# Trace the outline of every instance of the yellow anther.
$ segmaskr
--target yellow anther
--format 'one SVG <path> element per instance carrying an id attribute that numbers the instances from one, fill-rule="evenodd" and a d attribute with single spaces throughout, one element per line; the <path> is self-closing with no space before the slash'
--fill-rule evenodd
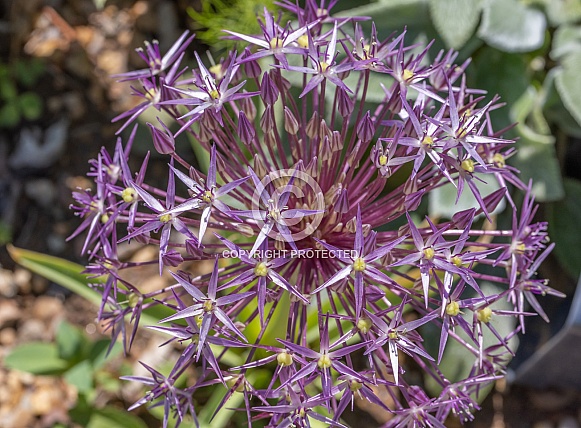
<path id="1" fill-rule="evenodd" d="M 361 333 L 365 334 L 369 332 L 373 324 L 372 320 L 371 319 L 362 317 L 357 322 L 357 327 L 360 332 L 361 330 Z"/>
<path id="2" fill-rule="evenodd" d="M 364 258 L 358 257 L 360 258 L 355 259 L 352 266 L 353 266 L 353 270 L 356 272 L 361 272 L 365 270 L 366 268 L 366 262 L 362 259 Z"/>
<path id="3" fill-rule="evenodd" d="M 324 369 L 330 368 L 332 366 L 332 362 L 330 357 L 326 353 L 322 355 L 321 356 L 317 363 L 319 368 Z"/>
<path id="4" fill-rule="evenodd" d="M 389 158 L 385 155 L 380 155 L 378 161 L 380 166 L 384 166 L 387 165 L 388 159 Z"/>
<path id="5" fill-rule="evenodd" d="M 446 314 L 450 316 L 457 316 L 460 312 L 460 307 L 458 303 L 459 302 L 453 301 L 446 306 Z"/>
<path id="6" fill-rule="evenodd" d="M 506 163 L 505 158 L 502 154 L 498 153 L 495 153 L 492 159 L 493 162 L 495 166 L 501 168 L 505 167 Z"/>
<path id="7" fill-rule="evenodd" d="M 363 384 L 355 380 L 352 380 L 349 385 L 350 390 L 353 392 L 360 390 L 362 388 Z"/>
<path id="8" fill-rule="evenodd" d="M 422 145 L 426 147 L 431 148 L 434 146 L 434 142 L 432 137 L 425 135 L 427 136 L 424 136 L 421 142 Z"/>
<path id="9" fill-rule="evenodd" d="M 260 262 L 255 266 L 254 270 L 254 274 L 258 277 L 266 277 L 268 274 L 269 269 L 265 262 Z"/>
<path id="10" fill-rule="evenodd" d="M 406 69 L 405 69 L 402 74 L 402 76 L 403 80 L 407 82 L 407 81 L 411 80 L 414 76 L 414 72 L 412 70 Z"/>
<path id="11" fill-rule="evenodd" d="M 214 89 L 209 92 L 210 97 L 215 100 L 220 98 L 220 94 L 219 94 L 218 90 Z"/>
<path id="12" fill-rule="evenodd" d="M 129 203 L 130 203 L 134 202 L 137 198 L 137 193 L 135 189 L 130 187 L 127 187 L 122 191 L 121 196 L 124 202 Z"/>
<path id="13" fill-rule="evenodd" d="M 110 217 L 109 216 L 107 213 L 105 213 L 101 215 L 100 219 L 103 224 L 104 224 L 108 222 Z"/>
<path id="14" fill-rule="evenodd" d="M 397 331 L 391 331 L 388 333 L 388 337 L 390 340 L 394 340 L 398 339 L 398 335 Z"/>
<path id="15" fill-rule="evenodd" d="M 289 366 L 293 363 L 293 359 L 292 355 L 285 351 L 284 351 L 277 354 L 277 363 L 281 366 L 286 367 L 284 366 Z"/>
<path id="16" fill-rule="evenodd" d="M 474 172 L 475 166 L 475 165 L 474 161 L 470 159 L 467 159 L 461 162 L 461 168 L 470 173 Z"/>
<path id="17" fill-rule="evenodd" d="M 203 320 L 203 316 L 204 315 L 200 314 L 195 317 L 195 321 L 198 328 L 200 328 L 202 324 Z"/>
<path id="18" fill-rule="evenodd" d="M 159 221 L 163 223 L 167 223 L 171 221 L 172 219 L 172 218 L 171 214 L 164 214 L 159 217 Z"/>
<path id="19" fill-rule="evenodd" d="M 215 302 L 214 301 L 207 299 L 209 300 L 205 300 L 202 307 L 205 312 L 210 312 L 214 310 L 215 306 Z"/>
<path id="20" fill-rule="evenodd" d="M 485 323 L 489 323 L 491 319 L 493 314 L 492 309 L 491 310 L 489 306 L 484 308 L 477 311 L 477 319 L 481 322 Z"/>
<path id="21" fill-rule="evenodd" d="M 202 201 L 209 204 L 210 203 L 213 201 L 213 195 L 211 191 L 209 190 L 208 190 L 204 192 L 201 197 Z"/>
<path id="22" fill-rule="evenodd" d="M 471 117 L 472 112 L 470 108 L 468 108 L 463 112 L 462 116 L 465 118 L 469 117 L 470 115 Z"/>
<path id="23" fill-rule="evenodd" d="M 462 260 L 460 256 L 456 256 L 452 257 L 451 261 L 456 267 L 460 267 L 462 264 Z"/>
<path id="24" fill-rule="evenodd" d="M 270 40 L 269 44 L 272 50 L 273 49 L 278 49 L 283 47 L 283 40 L 278 37 L 275 37 Z"/>
<path id="25" fill-rule="evenodd" d="M 428 247 L 423 250 L 423 257 L 428 260 L 432 260 L 433 259 L 435 255 L 435 251 L 432 247 Z"/>

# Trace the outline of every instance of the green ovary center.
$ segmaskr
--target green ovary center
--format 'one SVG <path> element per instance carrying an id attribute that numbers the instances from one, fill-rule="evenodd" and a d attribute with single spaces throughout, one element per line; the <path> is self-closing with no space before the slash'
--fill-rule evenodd
<path id="1" fill-rule="evenodd" d="M 163 223 L 169 223 L 172 219 L 172 218 L 171 214 L 164 214 L 159 217 L 159 221 Z"/>
<path id="2" fill-rule="evenodd" d="M 446 314 L 450 316 L 457 316 L 460 312 L 460 307 L 458 303 L 459 302 L 454 301 L 452 302 L 450 302 L 446 307 Z"/>
<path id="3" fill-rule="evenodd" d="M 324 369 L 326 369 L 331 368 L 332 364 L 331 358 L 326 354 L 322 354 L 317 363 L 319 368 Z"/>
<path id="4" fill-rule="evenodd" d="M 353 266 L 353 270 L 356 272 L 361 272 L 365 270 L 366 268 L 366 262 L 362 259 L 364 258 L 358 257 L 360 258 L 355 259 L 352 266 Z"/>
<path id="5" fill-rule="evenodd" d="M 505 159 L 503 155 L 499 153 L 495 153 L 492 159 L 492 160 L 495 166 L 499 167 L 500 168 L 505 167 L 506 163 Z"/>
<path id="6" fill-rule="evenodd" d="M 210 97 L 215 100 L 219 99 L 220 98 L 220 94 L 219 94 L 218 90 L 214 89 L 209 92 Z"/>
<path id="7" fill-rule="evenodd" d="M 352 392 L 354 392 L 359 390 L 362 388 L 363 384 L 357 381 L 354 380 L 350 382 L 349 387 Z"/>
<path id="8" fill-rule="evenodd" d="M 414 76 L 414 72 L 412 70 L 406 69 L 405 69 L 402 74 L 402 76 L 403 80 L 407 82 L 407 81 L 411 80 Z"/>
<path id="9" fill-rule="evenodd" d="M 131 203 L 135 201 L 137 197 L 137 193 L 136 190 L 130 187 L 126 187 L 122 192 L 121 195 L 123 200 L 127 203 Z"/>
<path id="10" fill-rule="evenodd" d="M 254 270 L 254 274 L 258 277 L 266 277 L 268 274 L 269 269 L 265 262 L 260 262 L 255 266 Z"/>
<path id="11" fill-rule="evenodd" d="M 283 40 L 278 37 L 275 37 L 270 40 L 269 44 L 272 50 L 273 49 L 278 49 L 283 47 Z"/>
<path id="12" fill-rule="evenodd" d="M 289 366 L 291 365 L 293 361 L 293 357 L 288 352 L 284 351 L 277 354 L 277 363 L 281 366 L 286 367 L 284 366 Z"/>
<path id="13" fill-rule="evenodd" d="M 432 247 L 428 247 L 423 250 L 423 255 L 426 260 L 431 260 L 433 259 L 435 255 L 435 251 Z"/>
<path id="14" fill-rule="evenodd" d="M 434 142 L 432 137 L 428 136 L 424 136 L 424 137 L 421 142 L 421 143 L 424 147 L 431 148 L 434 146 Z"/>
<path id="15" fill-rule="evenodd" d="M 491 319 L 493 314 L 492 310 L 488 307 L 486 307 L 482 309 L 477 311 L 477 319 L 481 322 L 485 323 L 489 323 Z"/>
<path id="16" fill-rule="evenodd" d="M 470 159 L 465 159 L 467 160 L 462 161 L 461 166 L 462 169 L 470 173 L 474 172 L 475 168 L 475 166 L 474 161 L 473 161 Z"/>
<path id="17" fill-rule="evenodd" d="M 459 256 L 456 256 L 452 257 L 451 261 L 456 267 L 460 267 L 462 264 L 462 258 Z"/>
<path id="18" fill-rule="evenodd" d="M 368 333 L 371 328 L 373 324 L 373 322 L 368 318 L 360 318 L 357 322 L 357 327 L 361 333 L 365 334 Z"/>
<path id="19" fill-rule="evenodd" d="M 209 190 L 208 190 L 204 192 L 201 197 L 202 201 L 206 203 L 211 203 L 213 200 L 213 195 L 211 191 Z"/>
<path id="20" fill-rule="evenodd" d="M 205 300 L 202 307 L 205 312 L 209 312 L 213 311 L 215 306 L 215 302 L 211 300 Z"/>

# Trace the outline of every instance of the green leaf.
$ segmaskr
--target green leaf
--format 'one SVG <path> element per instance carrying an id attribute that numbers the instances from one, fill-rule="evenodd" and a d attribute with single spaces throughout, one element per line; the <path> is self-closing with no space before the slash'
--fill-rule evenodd
<path id="1" fill-rule="evenodd" d="M 557 72 L 555 84 L 564 104 L 569 111 L 579 124 L 581 124 L 581 103 L 578 101 L 581 100 L 581 79 L 579 79 L 579 71 L 581 68 L 581 51 L 567 56 L 562 63 L 562 69 Z"/>
<path id="2" fill-rule="evenodd" d="M 544 14 L 540 11 L 526 6 L 524 3 L 517 0 L 488 0 L 484 6 L 482 23 L 478 32 L 478 36 L 485 40 L 488 44 L 502 50 L 509 52 L 525 52 L 535 50 L 542 46 L 545 35 L 546 22 Z"/>
<path id="3" fill-rule="evenodd" d="M 89 360 L 84 360 L 74 366 L 70 369 L 65 372 L 63 376 L 68 383 L 76 387 L 80 393 L 87 393 L 94 388 L 93 376 L 94 370 Z"/>
<path id="4" fill-rule="evenodd" d="M 565 197 L 561 200 L 550 205 L 547 210 L 547 218 L 549 222 L 549 230 L 551 238 L 556 244 L 554 252 L 561 264 L 573 278 L 578 278 L 581 271 L 581 254 L 579 240 L 581 233 L 581 181 L 566 178 L 564 181 Z"/>
<path id="5" fill-rule="evenodd" d="M 468 186 L 465 186 L 462 194 L 457 203 L 456 202 L 457 188 L 450 183 L 447 183 L 442 186 L 432 190 L 429 195 L 429 210 L 430 216 L 452 218 L 453 215 L 460 211 L 478 207 L 478 203 Z M 496 179 L 492 174 L 479 174 L 478 177 L 487 183 L 483 183 L 475 179 L 474 182 L 483 197 L 499 189 L 500 185 Z M 494 212 L 499 214 L 504 208 L 505 204 L 501 202 Z"/>
<path id="6" fill-rule="evenodd" d="M 477 26 L 481 8 L 481 4 L 480 0 L 429 0 L 430 13 L 435 27 L 445 42 L 447 46 L 456 49 L 460 49 L 467 42 Z"/>
<path id="7" fill-rule="evenodd" d="M 119 354 L 122 350 L 122 346 L 120 343 L 116 343 L 109 354 L 107 354 L 108 349 L 110 342 L 108 339 L 103 339 L 93 343 L 89 351 L 88 358 L 91 362 L 94 368 L 94 369 L 98 369 L 104 365 L 106 361 L 114 357 Z"/>
<path id="8" fill-rule="evenodd" d="M 102 281 L 102 279 L 96 278 L 89 278 L 88 275 L 82 273 L 85 268 L 80 265 L 61 258 L 18 248 L 8 244 L 7 248 L 10 255 L 15 262 L 28 269 L 56 283 L 85 298 L 96 306 L 101 305 L 101 296 L 97 291 L 90 288 L 87 284 Z M 168 316 L 174 312 L 169 308 L 164 306 L 156 305 L 143 311 L 140 318 L 140 325 L 157 325 L 159 320 Z"/>
<path id="9" fill-rule="evenodd" d="M 84 267 L 80 265 L 64 259 L 40 253 L 22 249 L 9 245 L 7 248 L 10 255 L 15 262 L 28 269 L 58 284 L 83 297 L 97 306 L 101 304 L 101 298 L 98 292 L 88 287 L 87 283 L 94 280 L 89 280 L 87 275 L 83 274 Z"/>
<path id="10" fill-rule="evenodd" d="M 58 356 L 58 350 L 56 344 L 37 342 L 31 342 L 15 347 L 5 358 L 4 363 L 6 367 L 27 372 L 34 374 L 53 374 L 61 372 L 67 367 L 67 362 Z"/>
<path id="11" fill-rule="evenodd" d="M 19 60 L 13 65 L 12 70 L 12 74 L 14 79 L 18 80 L 21 84 L 27 87 L 31 87 L 36 84 L 39 78 L 44 74 L 45 70 L 45 66 L 43 61 L 37 58 L 32 58 L 28 60 Z"/>
<path id="12" fill-rule="evenodd" d="M 24 117 L 28 120 L 35 120 L 39 118 L 42 114 L 43 106 L 42 100 L 39 95 L 33 92 L 23 92 L 18 98 L 20 109 Z"/>
<path id="13" fill-rule="evenodd" d="M 70 360 L 77 352 L 80 348 L 83 341 L 83 337 L 79 329 L 64 320 L 59 325 L 56 332 L 56 343 L 60 357 L 66 360 Z"/>
<path id="14" fill-rule="evenodd" d="M 468 77 L 475 80 L 470 82 L 472 87 L 485 88 L 490 95 L 496 94 L 500 95 L 501 99 L 511 105 L 518 100 L 530 85 L 530 77 L 527 68 L 528 64 L 522 55 L 506 53 L 491 47 L 485 47 L 479 50 L 472 66 L 472 71 Z M 492 111 L 490 114 L 496 129 L 501 129 L 510 125 L 513 123 L 507 112 L 508 108 L 503 108 Z"/>
<path id="15" fill-rule="evenodd" d="M 94 411 L 86 427 L 89 428 L 148 428 L 144 421 L 135 416 L 131 413 L 125 410 L 121 410 L 111 406 L 110 406 Z"/>
<path id="16" fill-rule="evenodd" d="M 554 60 L 559 60 L 565 58 L 569 55 L 581 51 L 581 26 L 563 25 L 556 29 L 552 42 L 552 49 L 549 56 Z"/>
<path id="17" fill-rule="evenodd" d="M 548 17 L 550 22 L 555 26 L 566 23 L 570 23 L 578 21 L 581 17 L 581 0 L 542 0 Z"/>
<path id="18" fill-rule="evenodd" d="M 542 107 L 543 109 L 543 113 L 547 120 L 557 125 L 566 135 L 581 138 L 581 126 L 564 105 L 559 92 L 556 87 L 555 78 L 562 70 L 555 68 L 548 72 L 543 83 L 543 89 L 546 94 L 545 100 Z"/>
<path id="19" fill-rule="evenodd" d="M 520 178 L 525 184 L 531 179 L 533 180 L 532 191 L 538 201 L 545 202 L 561 199 L 564 195 L 562 179 L 559 163 L 557 159 L 554 145 L 532 140 L 522 136 L 518 143 L 518 151 L 512 163 L 521 171 Z"/>
<path id="20" fill-rule="evenodd" d="M 407 40 L 414 39 L 419 33 L 424 31 L 431 26 L 428 7 L 427 0 L 381 0 L 370 4 L 351 9 L 335 14 L 338 17 L 367 16 L 372 17 L 377 29 L 379 39 L 386 37 L 394 31 L 400 32 L 406 27 Z M 371 21 L 362 21 L 361 24 L 364 29 L 371 27 Z"/>
<path id="21" fill-rule="evenodd" d="M 0 97 L 4 100 L 11 100 L 16 98 L 18 94 L 16 86 L 14 82 L 9 78 L 0 76 Z"/>
<path id="22" fill-rule="evenodd" d="M 11 128 L 16 126 L 20 121 L 20 112 L 18 106 L 16 102 L 11 102 L 4 105 L 0 108 L 0 128 Z"/>

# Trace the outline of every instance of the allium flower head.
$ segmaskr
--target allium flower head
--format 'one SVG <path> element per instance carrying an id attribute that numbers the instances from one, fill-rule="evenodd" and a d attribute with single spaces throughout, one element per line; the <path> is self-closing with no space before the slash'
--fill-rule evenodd
<path id="1" fill-rule="evenodd" d="M 260 418 L 269 426 L 308 426 L 313 419 L 338 427 L 358 396 L 393 413 L 389 426 L 441 426 L 451 413 L 469 421 L 477 405 L 472 396 L 501 375 L 513 352 L 507 341 L 523 329 L 524 315 L 545 315 L 536 296 L 558 293 L 535 276 L 538 265 L 551 251 L 544 223 L 534 223 L 535 205 L 529 189 L 505 160 L 514 153 L 513 142 L 494 129 L 489 112 L 502 106 L 497 98 L 467 87 L 464 72 L 468 62 L 456 66 L 454 52 L 431 53 L 430 47 L 406 46 L 405 35 L 381 35 L 373 24 L 369 34 L 357 19 L 333 18 L 330 4 L 308 0 L 303 8 L 288 0 L 278 4 L 296 17 L 284 25 L 266 10 L 260 19 L 261 35 L 247 35 L 224 30 L 242 45 L 209 68 L 188 46 L 192 38 L 184 34 L 164 57 L 153 43 L 141 53 L 149 68 L 120 76 L 134 81 L 136 94 L 146 99 L 143 104 L 115 119 L 126 119 L 123 129 L 150 105 L 169 114 L 180 130 L 173 134 L 169 122 L 150 125 L 154 148 L 167 159 L 167 187 L 153 187 L 146 160 L 136 176 L 127 166 L 135 131 L 124 149 L 120 141 L 111 157 L 104 149 L 90 170 L 97 191 L 76 191 L 74 208 L 83 221 L 74 235 L 88 232 L 83 249 L 95 261 L 88 270 L 110 279 L 95 285 L 104 295 L 99 317 L 118 335 L 125 332 L 123 317 L 129 313 L 135 322 L 146 308 L 161 305 L 171 313 L 150 329 L 172 336 L 166 345 L 182 349 L 168 377 L 147 366 L 152 378 L 127 378 L 151 385 L 153 391 L 135 405 L 158 399 L 167 414 L 174 409 L 180 421 L 208 396 L 207 388 L 229 388 L 218 409 L 227 407 L 230 395 L 242 393 L 249 425 Z M 158 290 L 143 291 L 119 272 L 139 268 L 140 263 L 120 259 L 117 242 L 155 245 L 160 273 L 170 270 L 172 283 Z M 434 189 L 444 185 L 455 186 L 458 198 L 468 188 L 474 199 L 474 208 L 457 212 L 450 220 L 427 217 L 422 204 Z M 472 369 L 468 377 L 448 380 L 438 366 L 452 342 L 464 349 Z M 173 144 L 177 133 L 188 133 L 194 144 L 209 154 L 209 162 L 190 165 Z M 513 218 L 512 228 L 498 231 L 489 221 L 504 198 Z M 439 396 L 429 394 L 405 371 L 420 370 L 443 388 Z M 517 326 L 508 335 L 495 327 L 496 316 L 513 317 Z M 212 260 L 212 273 L 196 276 L 190 268 L 198 259 Z M 183 389 L 174 386 L 187 367 L 195 371 L 195 380 Z M 505 183 L 526 194 L 522 209 L 511 197 Z M 485 196 L 478 182 L 500 182 L 501 189 Z M 436 328 L 440 346 L 431 350 L 424 338 Z M 194 70 L 177 69 L 185 55 L 196 59 Z M 383 101 L 371 106 L 368 94 L 384 94 Z M 252 373 L 267 370 L 272 374 L 266 382 Z M 495 343 L 486 345 L 482 337 L 490 331 Z M 375 88 L 371 74 L 382 82 Z M 496 283 L 492 293 L 485 283 Z M 393 404 L 381 401 L 387 394 Z"/>

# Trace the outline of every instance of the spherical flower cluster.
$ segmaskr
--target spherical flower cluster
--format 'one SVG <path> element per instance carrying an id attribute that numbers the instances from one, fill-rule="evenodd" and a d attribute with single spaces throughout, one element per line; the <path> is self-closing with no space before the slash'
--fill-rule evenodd
<path id="1" fill-rule="evenodd" d="M 280 3 L 295 18 L 286 25 L 266 10 L 260 20 L 262 34 L 253 36 L 226 31 L 242 48 L 207 66 L 195 52 L 196 67 L 190 70 L 183 62 L 193 37 L 185 33 L 163 57 L 155 43 L 140 53 L 148 68 L 120 76 L 131 83 L 142 104 L 116 118 L 125 130 L 150 106 L 169 114 L 178 126 L 173 134 L 168 123 L 148 124 L 156 151 L 168 157 L 167 187 L 161 189 L 148 184 L 148 156 L 138 171 L 131 171 L 128 160 L 136 135 L 135 126 L 125 145 L 119 139 L 112 155 L 103 149 L 91 165 L 96 191 L 78 190 L 74 208 L 83 221 L 73 236 L 86 233 L 83 250 L 92 259 L 87 271 L 105 280 L 92 284 L 103 296 L 98 318 L 130 347 L 142 312 L 159 305 L 168 315 L 151 328 L 171 338 L 165 346 L 176 346 L 182 353 L 167 376 L 146 365 L 151 377 L 126 377 L 147 384 L 150 392 L 133 406 L 151 403 L 165 406 L 166 420 L 173 410 L 180 421 L 187 412 L 195 419 L 201 390 L 222 387 L 228 391 L 219 407 L 227 406 L 231 394 L 243 393 L 249 425 L 263 419 L 268 426 L 308 426 L 313 419 L 334 426 L 345 426 L 341 417 L 361 398 L 393 414 L 387 426 L 442 426 L 452 413 L 464 421 L 471 419 L 479 389 L 501 377 L 512 352 L 507 341 L 524 327 L 523 319 L 530 309 L 546 318 L 535 295 L 558 294 L 534 274 L 550 250 L 545 223 L 534 223 L 535 206 L 529 190 L 505 160 L 514 153 L 513 141 L 502 138 L 503 130 L 495 130 L 489 113 L 502 106 L 496 96 L 487 102 L 485 92 L 467 88 L 464 71 L 469 62 L 455 65 L 456 52 L 440 52 L 429 65 L 428 48 L 404 45 L 404 34 L 381 39 L 373 25 L 366 26 L 362 19 L 337 18 L 311 0 L 301 9 L 290 0 Z M 118 243 L 156 246 L 160 274 L 169 270 L 175 283 L 160 290 L 142 290 L 123 274 L 145 264 L 121 259 Z M 446 184 L 474 196 L 475 208 L 459 211 L 450 220 L 423 219 L 415 213 L 431 191 Z M 448 380 L 437 367 L 453 340 L 472 356 L 468 377 Z M 209 160 L 192 165 L 176 152 L 176 136 L 184 133 L 209 154 Z M 502 201 L 513 214 L 512 229 L 495 230 L 492 213 Z M 408 379 L 404 371 L 413 365 L 440 387 L 439 395 L 429 395 L 417 377 Z M 495 328 L 495 316 L 515 317 L 517 328 L 506 336 Z M 212 273 L 194 276 L 188 271 L 198 260 L 212 260 Z M 428 325 L 439 333 L 439 346 L 431 352 L 423 345 Z M 525 192 L 524 202 L 519 209 L 507 191 L 507 185 Z M 479 182 L 499 181 L 500 189 L 488 195 L 481 194 Z M 269 382 L 255 382 L 255 370 L 270 370 Z M 486 347 L 482 338 L 486 329 L 492 332 L 497 343 Z M 191 382 L 178 388 L 178 377 L 194 371 Z M 498 285 L 493 295 L 482 287 L 483 281 Z M 495 302 L 509 302 L 511 310 L 495 309 Z M 382 102 L 369 103 L 371 93 Z M 127 333 L 126 319 L 135 326 Z"/>

